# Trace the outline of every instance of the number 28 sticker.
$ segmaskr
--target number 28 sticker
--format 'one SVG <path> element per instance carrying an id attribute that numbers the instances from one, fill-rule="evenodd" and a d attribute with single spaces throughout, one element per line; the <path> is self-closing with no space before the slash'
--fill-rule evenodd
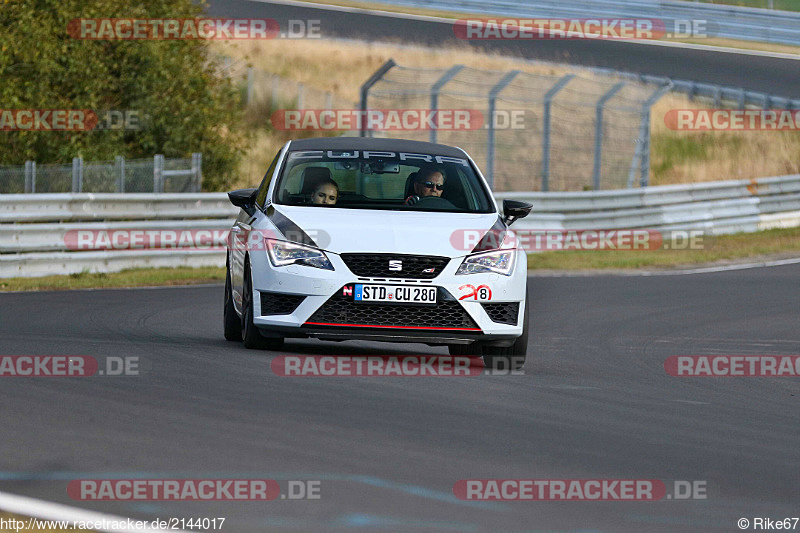
<path id="1" fill-rule="evenodd" d="M 477 301 L 490 301 L 492 298 L 492 293 L 490 288 L 486 285 L 480 285 L 476 287 L 470 284 L 466 284 L 459 287 L 460 292 L 466 289 L 466 294 L 462 295 L 458 300 L 463 300 L 471 298 Z"/>

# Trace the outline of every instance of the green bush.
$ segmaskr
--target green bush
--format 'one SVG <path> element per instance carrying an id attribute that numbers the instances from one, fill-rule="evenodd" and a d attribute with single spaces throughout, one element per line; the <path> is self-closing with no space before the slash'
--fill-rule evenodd
<path id="1" fill-rule="evenodd" d="M 78 18 L 191 18 L 202 16 L 202 8 L 189 0 L 92 0 L 44 0 L 30 1 L 0 0 L 0 88 L 0 106 L 4 109 L 54 109 L 135 110 L 149 118 L 141 131 L 0 131 L 0 164 L 20 164 L 29 159 L 42 163 L 70 163 L 73 157 L 81 156 L 87 161 L 112 159 L 116 154 L 131 158 L 151 157 L 158 152 L 169 157 L 189 157 L 192 152 L 203 152 L 204 190 L 220 190 L 233 181 L 235 168 L 247 139 L 240 127 L 242 113 L 236 89 L 228 79 L 217 74 L 217 64 L 209 52 L 209 42 L 202 40 L 83 40 L 71 38 L 67 31 L 68 22 Z"/>

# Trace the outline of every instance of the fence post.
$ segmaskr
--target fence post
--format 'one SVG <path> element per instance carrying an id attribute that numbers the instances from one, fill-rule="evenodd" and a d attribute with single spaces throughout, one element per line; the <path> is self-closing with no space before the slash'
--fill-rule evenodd
<path id="1" fill-rule="evenodd" d="M 458 74 L 458 72 L 465 67 L 462 65 L 455 65 L 449 69 L 435 82 L 431 88 L 430 110 L 433 117 L 438 109 L 438 99 L 441 88 L 454 77 Z M 437 129 L 434 125 L 430 132 L 430 142 L 434 144 L 437 140 Z"/>
<path id="2" fill-rule="evenodd" d="M 393 61 L 395 60 L 390 59 L 380 67 L 360 88 L 360 108 L 362 118 L 359 130 L 359 136 L 364 137 L 368 136 L 369 131 L 367 127 L 366 114 L 368 102 L 367 103 L 369 89 L 376 83 L 392 68 L 397 64 Z"/>
<path id="3" fill-rule="evenodd" d="M 325 109 L 330 110 L 331 110 L 333 106 L 332 101 L 332 93 L 328 91 L 328 92 L 325 93 Z"/>
<path id="4" fill-rule="evenodd" d="M 82 192 L 83 172 L 83 161 L 82 157 L 74 157 L 72 165 L 72 193 L 78 193 Z"/>
<path id="5" fill-rule="evenodd" d="M 202 185 L 202 153 L 192 153 L 192 164 L 191 168 L 193 179 L 193 192 L 200 192 Z"/>
<path id="6" fill-rule="evenodd" d="M 163 172 L 164 164 L 164 156 L 158 154 L 154 156 L 154 173 L 153 192 L 158 193 L 163 192 L 164 188 Z"/>
<path id="7" fill-rule="evenodd" d="M 279 79 L 278 75 L 272 75 L 272 82 L 271 86 L 272 86 L 270 107 L 274 110 L 278 108 L 278 91 Z"/>
<path id="8" fill-rule="evenodd" d="M 36 161 L 25 161 L 24 173 L 25 175 L 25 193 L 36 193 Z"/>
<path id="9" fill-rule="evenodd" d="M 551 133 L 551 114 L 552 102 L 557 93 L 575 76 L 570 74 L 560 79 L 545 95 L 544 100 L 543 132 L 542 175 L 541 191 L 545 192 L 549 191 L 550 159 Z"/>
<path id="10" fill-rule="evenodd" d="M 593 171 L 593 190 L 600 190 L 601 169 L 602 161 L 603 116 L 604 105 L 625 86 L 625 82 L 619 82 L 607 92 L 598 100 L 596 108 L 595 141 L 594 166 Z"/>
<path id="11" fill-rule="evenodd" d="M 496 107 L 496 99 L 500 92 L 521 72 L 518 70 L 513 70 L 509 72 L 490 90 L 488 104 L 487 129 L 487 145 L 486 176 L 490 189 L 494 191 L 494 165 L 495 143 L 495 123 L 494 119 Z"/>
<path id="12" fill-rule="evenodd" d="M 246 103 L 249 107 L 253 102 L 254 75 L 254 71 L 253 67 L 248 67 L 247 74 L 247 90 Z"/>
<path id="13" fill-rule="evenodd" d="M 643 103 L 641 113 L 641 121 L 637 145 L 631 163 L 628 179 L 627 187 L 632 189 L 636 171 L 637 159 L 639 163 L 640 179 L 640 187 L 647 187 L 649 184 L 650 160 L 650 153 L 651 147 L 650 138 L 651 110 L 652 106 L 668 92 L 672 90 L 674 85 L 670 80 L 666 85 L 663 85 L 659 88 Z"/>
<path id="14" fill-rule="evenodd" d="M 115 172 L 117 176 L 117 182 L 116 189 L 118 193 L 125 193 L 125 160 L 123 156 L 115 156 Z"/>
<path id="15" fill-rule="evenodd" d="M 721 86 L 718 85 L 714 87 L 714 108 L 718 110 L 721 106 L 722 102 L 722 90 Z"/>
<path id="16" fill-rule="evenodd" d="M 738 105 L 740 109 L 744 109 L 746 106 L 746 92 L 744 88 L 740 88 L 739 96 Z"/>

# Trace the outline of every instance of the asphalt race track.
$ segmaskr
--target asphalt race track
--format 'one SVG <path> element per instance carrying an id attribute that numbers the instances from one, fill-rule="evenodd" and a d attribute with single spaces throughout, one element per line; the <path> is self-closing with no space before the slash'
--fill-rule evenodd
<path id="1" fill-rule="evenodd" d="M 738 87 L 784 97 L 800 98 L 800 60 L 796 59 L 634 43 L 621 41 L 579 40 L 537 41 L 497 40 L 493 41 L 473 41 L 472 45 L 493 53 L 597 67 Z M 467 42 L 455 37 L 451 23 L 408 19 L 363 12 L 356 13 L 258 0 L 209 0 L 209 13 L 218 16 L 246 18 L 274 18 L 285 28 L 288 19 L 320 20 L 320 32 L 325 37 L 333 37 L 413 43 L 434 46 L 462 45 Z"/>
<path id="2" fill-rule="evenodd" d="M 800 355 L 798 265 L 697 275 L 667 276 L 531 277 L 529 300 L 532 304 L 531 358 L 524 375 L 420 378 L 286 378 L 272 374 L 270 361 L 282 354 L 444 354 L 443 348 L 360 342 L 289 341 L 281 352 L 251 351 L 221 338 L 222 286 L 0 294 L 0 353 L 14 355 L 74 355 L 140 357 L 143 374 L 137 377 L 6 377 L 2 379 L 0 490 L 120 515 L 148 518 L 227 517 L 224 532 L 287 531 L 737 531 L 737 519 L 798 517 L 800 498 L 798 378 L 682 378 L 666 375 L 663 365 L 669 355 Z M 70 479 L 108 478 L 270 478 L 285 486 L 288 480 L 320 480 L 320 500 L 255 502 L 83 502 L 70 500 L 65 491 Z M 585 479 L 660 479 L 671 489 L 675 480 L 706 481 L 707 499 L 642 502 L 478 502 L 457 500 L 451 492 L 456 481 L 476 478 Z"/>

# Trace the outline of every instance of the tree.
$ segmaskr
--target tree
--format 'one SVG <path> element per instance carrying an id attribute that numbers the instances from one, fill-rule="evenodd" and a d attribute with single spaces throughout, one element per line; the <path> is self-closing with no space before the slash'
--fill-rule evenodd
<path id="1" fill-rule="evenodd" d="M 133 110 L 148 118 L 140 131 L 0 131 L 0 164 L 20 164 L 28 158 L 43 163 L 69 163 L 76 155 L 88 160 L 112 159 L 117 154 L 128 158 L 151 157 L 158 152 L 168 157 L 188 157 L 191 152 L 203 152 L 204 189 L 211 190 L 223 189 L 230 181 L 247 137 L 239 127 L 241 115 L 238 92 L 229 79 L 220 74 L 218 60 L 211 55 L 208 40 L 86 40 L 71 37 L 67 29 L 71 20 L 81 18 L 174 19 L 202 17 L 202 8 L 187 0 L 94 0 L 90 3 L 83 0 L 0 0 L 0 109 L 58 109 Z"/>

